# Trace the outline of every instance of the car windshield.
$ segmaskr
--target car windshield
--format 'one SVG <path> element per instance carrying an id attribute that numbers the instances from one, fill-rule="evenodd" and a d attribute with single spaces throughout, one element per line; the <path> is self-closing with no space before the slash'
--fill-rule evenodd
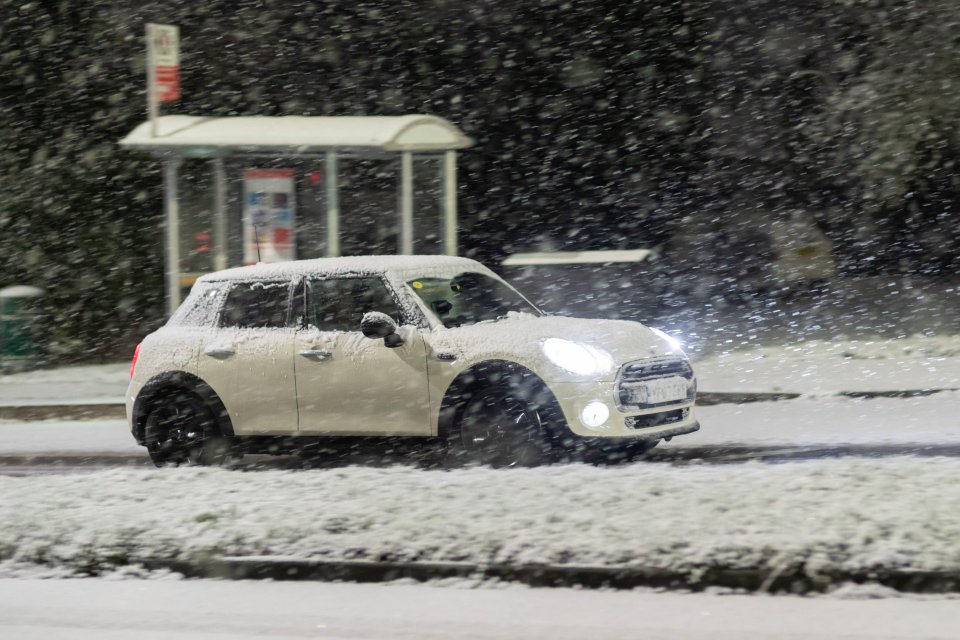
<path id="1" fill-rule="evenodd" d="M 441 322 L 446 327 L 451 328 L 504 318 L 511 312 L 528 313 L 538 316 L 542 313 L 514 289 L 505 283 L 490 276 L 474 272 L 466 272 L 450 277 L 426 277 L 411 279 L 407 283 Z"/>

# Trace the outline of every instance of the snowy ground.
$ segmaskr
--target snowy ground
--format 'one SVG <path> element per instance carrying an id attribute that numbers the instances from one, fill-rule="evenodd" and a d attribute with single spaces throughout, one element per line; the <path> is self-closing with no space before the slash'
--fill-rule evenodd
<path id="1" fill-rule="evenodd" d="M 577 465 L 529 470 L 466 469 L 443 471 L 406 466 L 355 466 L 297 471 L 274 467 L 257 471 L 120 469 L 59 476 L 0 477 L 0 574 L 19 577 L 73 575 L 147 558 L 191 558 L 225 554 L 340 559 L 441 560 L 666 567 L 694 574 L 706 566 L 752 567 L 771 572 L 801 562 L 812 571 L 836 568 L 867 571 L 871 567 L 960 570 L 960 493 L 955 488 L 960 462 L 956 457 L 912 457 L 898 454 L 953 456 L 960 439 L 960 392 L 949 391 L 921 397 L 860 400 L 833 395 L 840 391 L 960 387 L 960 339 L 916 337 L 892 341 L 815 343 L 715 354 L 696 363 L 705 391 L 792 391 L 805 394 L 797 400 L 699 407 L 702 430 L 657 447 L 653 462 L 611 467 Z M 79 422 L 0 422 L 0 457 L 64 453 L 70 456 L 143 455 L 122 420 Z M 41 371 L 0 378 L 0 403 L 120 400 L 127 377 L 126 364 Z M 703 464 L 724 460 L 722 448 L 809 448 L 847 444 L 860 458 L 718 465 Z M 690 450 L 682 465 L 655 463 Z"/>
<path id="2" fill-rule="evenodd" d="M 137 583 L 96 580 L 0 580 L 0 636 L 25 640 L 125 640 L 129 638 L 201 640 L 254 637 L 395 640 L 504 639 L 580 640 L 587 638 L 670 640 L 794 640 L 880 638 L 891 640 L 953 640 L 960 625 L 960 607 L 954 599 L 843 599 L 835 597 L 806 598 L 634 592 L 603 592 L 561 589 L 464 589 L 414 585 L 377 585 L 196 581 L 149 581 Z"/>
<path id="3" fill-rule="evenodd" d="M 736 444 L 752 446 L 840 444 L 907 445 L 960 444 L 960 392 L 945 392 L 923 397 L 858 399 L 842 397 L 805 397 L 794 400 L 719 405 L 697 408 L 702 430 L 695 433 L 676 438 L 668 446 L 680 447 Z"/>
<path id="4" fill-rule="evenodd" d="M 44 369 L 21 373 L 0 376 L 0 406 L 75 404 L 122 403 L 129 380 L 129 362 L 116 364 L 79 366 Z"/>
<path id="5" fill-rule="evenodd" d="M 701 392 L 790 392 L 806 394 L 826 394 L 840 392 L 879 391 L 960 388 L 960 336 L 929 336 L 918 335 L 896 339 L 807 341 L 789 345 L 733 349 L 708 355 L 694 362 Z"/>
<path id="6" fill-rule="evenodd" d="M 108 420 L 104 421 L 44 421 L 24 422 L 0 421 L 0 457 L 19 454 L 58 453 L 85 454 L 98 453 L 145 453 L 145 449 L 136 444 L 125 420 Z"/>
<path id="7" fill-rule="evenodd" d="M 425 470 L 406 466 L 383 468 L 358 467 L 248 473 L 218 469 L 120 470 L 65 476 L 0 477 L 0 550 L 6 575 L 18 575 L 17 565 L 52 565 L 55 573 L 81 573 L 154 558 L 187 560 L 214 555 L 290 556 L 300 558 L 659 567 L 694 575 L 704 567 L 717 566 L 771 571 L 802 564 L 813 574 L 832 570 L 865 571 L 878 567 L 960 571 L 960 493 L 955 488 L 960 459 L 900 457 L 883 459 L 816 460 L 799 463 L 684 466 L 637 464 L 611 468 L 574 465 L 535 469 L 497 469 Z"/>

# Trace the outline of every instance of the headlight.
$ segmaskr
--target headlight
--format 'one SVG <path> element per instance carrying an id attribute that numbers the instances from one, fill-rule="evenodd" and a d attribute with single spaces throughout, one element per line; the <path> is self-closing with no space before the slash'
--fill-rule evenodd
<path id="1" fill-rule="evenodd" d="M 667 342 L 670 347 L 675 350 L 682 351 L 684 345 L 679 340 L 674 337 L 669 335 L 663 331 L 656 328 L 650 327 L 650 330 L 666 342 Z"/>
<path id="2" fill-rule="evenodd" d="M 572 373 L 580 375 L 595 375 L 609 372 L 613 365 L 612 357 L 604 351 L 594 347 L 559 338 L 549 338 L 544 341 L 542 347 L 545 356 L 554 364 Z"/>

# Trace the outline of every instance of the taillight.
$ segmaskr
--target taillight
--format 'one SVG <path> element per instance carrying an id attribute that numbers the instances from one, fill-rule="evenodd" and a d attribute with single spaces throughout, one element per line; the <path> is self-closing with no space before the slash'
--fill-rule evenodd
<path id="1" fill-rule="evenodd" d="M 130 377 L 132 378 L 134 374 L 137 361 L 139 357 L 142 343 L 138 343 L 135 349 L 131 363 L 130 368 Z"/>

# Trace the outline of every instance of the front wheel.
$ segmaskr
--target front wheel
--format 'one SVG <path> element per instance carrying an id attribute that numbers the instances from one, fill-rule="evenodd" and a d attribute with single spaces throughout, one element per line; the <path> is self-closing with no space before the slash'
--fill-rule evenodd
<path id="1" fill-rule="evenodd" d="M 499 466 L 531 466 L 550 463 L 556 459 L 555 445 L 552 430 L 553 412 L 548 401 L 542 400 L 546 393 L 532 394 L 501 384 L 490 384 L 472 394 L 464 407 L 451 445 L 469 460 Z"/>
<path id="2" fill-rule="evenodd" d="M 222 434 L 213 411 L 198 397 L 183 393 L 168 396 L 156 402 L 147 417 L 145 427 L 145 442 L 149 456 L 157 467 L 183 465 L 221 465 L 231 457 L 233 446 L 232 440 Z"/>

